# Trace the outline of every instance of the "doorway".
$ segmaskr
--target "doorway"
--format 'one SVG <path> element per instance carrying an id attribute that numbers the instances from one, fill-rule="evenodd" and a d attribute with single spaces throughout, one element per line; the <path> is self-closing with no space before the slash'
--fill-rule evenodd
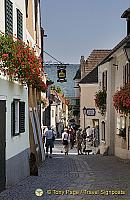
<path id="1" fill-rule="evenodd" d="M 6 182 L 5 161 L 5 155 L 6 139 L 6 101 L 4 100 L 0 100 L 0 192 L 4 190 L 5 188 Z"/>

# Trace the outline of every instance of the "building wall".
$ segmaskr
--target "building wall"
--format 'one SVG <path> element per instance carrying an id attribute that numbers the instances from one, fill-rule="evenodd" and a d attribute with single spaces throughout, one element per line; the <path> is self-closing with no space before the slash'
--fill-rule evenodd
<path id="1" fill-rule="evenodd" d="M 23 15 L 23 39 L 25 42 L 26 38 L 26 30 L 25 32 L 26 26 L 26 22 L 25 7 L 25 2 L 24 0 L 21 4 L 21 0 L 11 0 L 11 1 L 13 4 L 13 36 L 17 37 L 17 17 L 16 8 L 18 8 Z M 0 20 L 0 32 L 1 30 L 4 34 L 5 32 L 5 4 L 4 0 L 3 0 L 1 1 L 0 2 L 0 13 L 1 11 Z"/>
<path id="2" fill-rule="evenodd" d="M 5 17 L 5 8 L 4 1 L 0 1 L 0 13 L 1 11 L 0 18 L 0 31 L 5 32 L 5 19 L 4 21 Z"/>
<path id="3" fill-rule="evenodd" d="M 29 33 L 34 40 L 34 25 L 35 27 L 34 20 L 34 1 L 32 0 L 28 0 L 28 18 L 26 20 L 26 27 Z"/>
<path id="4" fill-rule="evenodd" d="M 119 48 L 113 55 L 112 54 L 113 58 L 111 61 L 105 63 L 100 66 L 99 67 L 99 75 L 98 73 L 99 79 L 99 89 L 101 89 L 102 75 L 103 71 L 107 70 L 107 86 L 108 84 L 107 93 L 107 109 L 105 115 L 103 116 L 100 115 L 100 127 L 99 125 L 100 133 L 100 139 L 101 137 L 100 146 L 100 150 L 101 154 L 103 154 L 107 148 L 108 147 L 110 147 L 108 151 L 109 155 L 115 155 L 117 156 L 125 159 L 130 158 L 129 154 L 128 145 L 128 132 L 129 120 L 127 116 L 126 123 L 126 140 L 119 136 L 119 129 L 118 125 L 120 117 L 120 116 L 124 116 L 115 111 L 115 109 L 113 105 L 113 96 L 117 90 L 119 90 L 122 85 L 123 87 L 123 66 L 125 66 L 127 62 L 126 57 L 124 53 L 123 48 Z M 105 131 L 106 135 L 105 140 L 102 140 L 102 131 L 101 122 L 104 121 L 105 123 Z"/>
<path id="5" fill-rule="evenodd" d="M 130 126 L 129 121 L 129 117 L 126 118 L 126 139 L 124 139 L 117 134 L 119 134 L 118 125 L 118 118 L 119 120 L 121 116 L 123 116 L 124 115 L 117 113 L 115 110 L 115 155 L 116 155 L 122 158 L 126 159 L 130 159 L 130 150 L 128 150 L 128 127 Z M 125 66 L 128 61 L 126 59 L 126 55 L 125 57 L 124 52 L 122 48 L 120 48 L 116 54 L 116 62 L 118 65 L 117 69 L 116 67 L 115 80 L 115 93 L 119 88 L 120 90 L 120 86 L 123 86 L 123 66 Z"/>
<path id="6" fill-rule="evenodd" d="M 93 127 L 93 123 L 92 119 L 97 119 L 99 118 L 99 114 L 98 111 L 95 106 L 95 100 L 94 102 L 95 95 L 98 90 L 98 84 L 80 84 L 81 91 L 80 96 L 80 125 L 82 128 L 83 130 L 84 126 L 84 122 L 83 107 L 85 106 L 87 108 L 95 108 L 96 110 L 96 115 L 94 116 L 86 116 L 85 114 L 85 126 L 86 128 L 89 124 L 92 128 Z"/>
<path id="7" fill-rule="evenodd" d="M 41 32 L 40 11 L 40 5 L 38 0 L 37 1 L 38 5 L 37 16 L 37 26 L 35 30 L 35 9 L 34 0 L 29 0 L 28 3 L 28 17 L 26 19 L 26 30 L 27 28 L 26 35 L 27 39 L 29 43 L 29 46 L 33 48 L 34 48 L 35 52 L 36 50 L 36 55 L 39 56 L 41 52 Z"/>
<path id="8" fill-rule="evenodd" d="M 115 139 L 114 135 L 115 123 L 114 119 L 115 111 L 113 105 L 113 96 L 115 89 L 115 69 L 113 66 L 114 63 L 115 65 L 115 59 L 110 60 L 112 61 L 106 63 L 99 67 L 99 85 L 100 85 L 99 89 L 102 89 L 102 73 L 107 70 L 107 78 L 108 76 L 107 83 L 107 97 L 106 114 L 105 112 L 104 116 L 100 116 L 100 123 L 99 127 L 100 131 L 100 140 L 101 138 L 100 145 L 100 150 L 102 155 L 106 150 L 109 145 L 109 154 L 114 154 L 114 139 Z M 102 122 L 105 122 L 105 139 L 102 138 Z"/>
<path id="9" fill-rule="evenodd" d="M 15 83 L 5 80 L 1 75 L 0 80 L 0 97 L 5 97 L 6 101 L 6 110 L 7 108 L 6 117 L 6 174 L 7 186 L 14 184 L 15 182 L 28 176 L 29 174 L 29 165 L 28 161 L 29 155 L 29 136 L 28 117 L 28 89 L 23 86 L 18 84 L 19 83 Z M 21 133 L 20 135 L 12 137 L 11 134 L 11 104 L 14 98 L 17 99 L 17 98 L 25 102 L 25 133 Z M 19 158 L 18 154 L 19 155 L 21 156 Z"/>
<path id="10" fill-rule="evenodd" d="M 51 105 L 51 112 L 50 110 L 51 114 L 50 118 L 51 120 L 51 128 L 52 126 L 55 130 L 56 128 L 56 105 Z"/>

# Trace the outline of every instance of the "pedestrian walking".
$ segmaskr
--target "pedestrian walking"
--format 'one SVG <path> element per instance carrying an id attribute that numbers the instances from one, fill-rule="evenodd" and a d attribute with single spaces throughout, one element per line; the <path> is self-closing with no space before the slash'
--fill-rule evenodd
<path id="1" fill-rule="evenodd" d="M 70 148 L 73 149 L 74 145 L 75 132 L 72 126 L 69 130 L 70 142 Z"/>
<path id="2" fill-rule="evenodd" d="M 82 131 L 81 127 L 80 129 L 79 127 L 76 133 L 76 135 L 77 139 L 76 137 L 77 143 L 77 147 L 78 155 L 82 155 L 83 154 L 82 151 L 82 146 L 83 138 L 81 130 Z"/>
<path id="3" fill-rule="evenodd" d="M 91 138 L 92 136 L 92 130 L 89 125 L 86 129 L 86 132 L 87 138 Z"/>
<path id="4" fill-rule="evenodd" d="M 46 157 L 48 157 L 48 151 L 50 147 L 50 153 L 49 157 L 52 158 L 52 148 L 54 148 L 55 132 L 54 134 L 54 131 L 50 128 L 52 127 L 48 127 L 48 129 L 45 133 L 46 143 L 45 145 L 46 149 Z"/>
<path id="5" fill-rule="evenodd" d="M 69 135 L 67 131 L 67 128 L 65 128 L 63 133 L 62 134 L 62 142 L 64 149 L 65 155 L 68 155 L 69 147 Z"/>
<path id="6" fill-rule="evenodd" d="M 86 139 L 87 137 L 86 130 L 87 129 L 83 130 L 82 136 L 83 138 L 83 152 L 85 152 L 86 146 Z"/>
<path id="7" fill-rule="evenodd" d="M 92 144 L 93 144 L 92 140 L 93 142 L 92 137 L 93 137 L 92 132 L 92 130 L 89 125 L 86 129 L 86 139 L 84 136 L 84 142 L 83 140 L 84 146 L 83 151 L 86 155 L 87 152 L 88 156 L 91 151 L 92 153 Z"/>

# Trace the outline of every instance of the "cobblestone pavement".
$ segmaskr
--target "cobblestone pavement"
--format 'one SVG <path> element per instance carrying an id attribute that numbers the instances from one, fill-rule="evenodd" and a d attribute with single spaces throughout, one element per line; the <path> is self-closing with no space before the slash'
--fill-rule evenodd
<path id="1" fill-rule="evenodd" d="M 90 155 L 77 155 L 76 149 L 71 150 L 69 155 L 67 156 L 60 152 L 62 148 L 58 141 L 56 141 L 57 144 L 55 145 L 53 158 L 47 158 L 40 168 L 38 177 L 28 177 L 13 187 L 6 190 L 0 193 L 0 200 L 51 200 L 49 199 L 56 200 L 111 200 L 130 200 L 130 164 L 122 161 L 122 160 L 112 156 Z M 35 190 L 41 188 L 44 192 L 43 196 L 41 192 L 37 193 L 42 196 L 36 196 Z"/>

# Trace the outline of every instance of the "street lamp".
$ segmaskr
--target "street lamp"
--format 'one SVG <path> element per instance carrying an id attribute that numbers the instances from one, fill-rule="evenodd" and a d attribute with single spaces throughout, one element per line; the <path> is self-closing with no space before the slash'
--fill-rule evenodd
<path id="1" fill-rule="evenodd" d="M 126 42 L 128 43 L 124 46 L 124 50 L 126 55 L 129 62 L 130 64 L 130 42 Z"/>
<path id="2" fill-rule="evenodd" d="M 85 117 L 86 113 L 86 109 L 85 105 L 83 109 L 84 119 L 84 131 L 85 129 Z"/>

